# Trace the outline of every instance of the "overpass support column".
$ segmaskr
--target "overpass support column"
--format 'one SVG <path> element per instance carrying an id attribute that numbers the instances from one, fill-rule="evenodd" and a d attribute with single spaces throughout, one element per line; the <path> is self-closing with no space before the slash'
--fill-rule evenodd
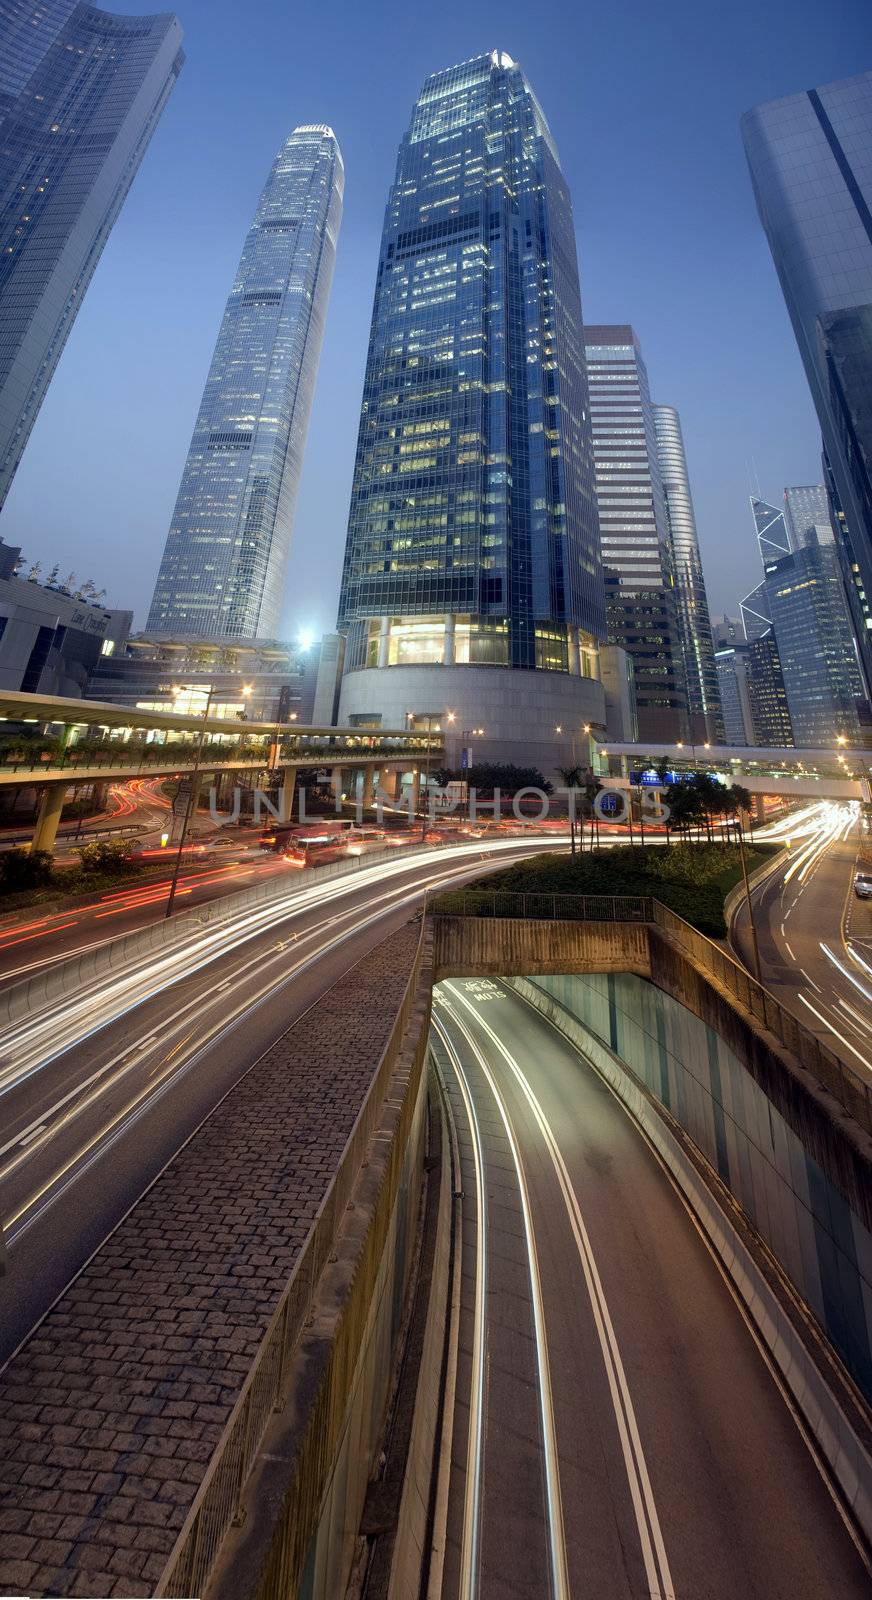
<path id="1" fill-rule="evenodd" d="M 412 770 L 412 782 L 411 789 L 413 810 L 417 812 L 420 802 L 421 773 L 419 767 Z"/>
<path id="2" fill-rule="evenodd" d="M 343 769 L 340 765 L 332 767 L 330 783 L 335 803 L 341 802 L 341 798 L 343 787 Z"/>
<path id="3" fill-rule="evenodd" d="M 761 824 L 765 822 L 765 798 L 762 794 L 758 794 L 755 798 L 755 808 L 754 815 L 756 824 Z"/>
<path id="4" fill-rule="evenodd" d="M 383 769 L 381 776 L 381 788 L 395 801 L 400 798 L 402 778 L 402 769 Z"/>
<path id="5" fill-rule="evenodd" d="M 66 796 L 67 786 L 61 782 L 46 788 L 41 797 L 33 838 L 30 847 L 31 853 L 40 850 L 53 851 L 62 811 Z"/>
<path id="6" fill-rule="evenodd" d="M 283 771 L 280 790 L 280 814 L 282 823 L 288 823 L 292 821 L 296 781 L 296 767 L 285 767 Z"/>
<path id="7" fill-rule="evenodd" d="M 375 772 L 373 767 L 368 766 L 363 769 L 363 782 L 362 787 L 361 802 L 363 809 L 371 808 L 373 804 L 374 792 L 374 780 Z"/>

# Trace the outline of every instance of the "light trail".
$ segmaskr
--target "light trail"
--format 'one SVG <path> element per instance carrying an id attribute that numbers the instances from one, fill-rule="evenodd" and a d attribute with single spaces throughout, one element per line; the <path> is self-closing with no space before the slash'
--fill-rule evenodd
<path id="1" fill-rule="evenodd" d="M 834 1027 L 827 1017 L 812 1004 L 805 995 L 799 994 L 798 998 L 824 1026 L 833 1035 L 860 1060 L 861 1064 L 868 1070 L 870 1065 L 868 1055 L 862 1055 L 848 1039 Z"/>
<path id="2" fill-rule="evenodd" d="M 436 1004 L 445 1006 L 463 1035 L 489 1086 L 503 1126 L 513 1161 L 522 1209 L 533 1315 L 544 1460 L 552 1592 L 554 1600 L 569 1600 L 570 1593 L 560 1481 L 555 1418 L 541 1277 L 528 1185 L 514 1128 L 506 1104 L 485 1057 L 461 1019 L 441 997 L 437 997 Z M 459 1058 L 455 1057 L 460 1072 Z"/>
<path id="3" fill-rule="evenodd" d="M 571 1178 L 553 1131 L 528 1080 L 515 1059 L 492 1028 L 453 981 L 444 985 L 475 1019 L 509 1067 L 529 1105 L 555 1169 L 580 1259 L 606 1371 L 640 1539 L 651 1600 L 676 1600 L 675 1593 L 632 1400 L 617 1341 L 590 1241 Z"/>

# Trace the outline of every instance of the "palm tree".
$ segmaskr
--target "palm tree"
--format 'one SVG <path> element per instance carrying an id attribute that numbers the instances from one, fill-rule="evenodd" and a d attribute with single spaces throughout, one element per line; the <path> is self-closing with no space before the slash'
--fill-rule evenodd
<path id="1" fill-rule="evenodd" d="M 573 791 L 577 790 L 581 777 L 581 768 L 576 764 L 568 766 L 562 766 L 557 769 L 562 782 L 568 790 Z M 576 851 L 576 831 L 575 796 L 573 792 L 570 796 L 570 804 L 569 808 L 570 816 L 571 853 L 574 858 Z"/>

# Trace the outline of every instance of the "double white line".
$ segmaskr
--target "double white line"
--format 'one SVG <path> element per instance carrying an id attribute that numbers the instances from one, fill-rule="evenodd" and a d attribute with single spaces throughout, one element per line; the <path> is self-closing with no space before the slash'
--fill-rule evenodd
<path id="1" fill-rule="evenodd" d="M 590 1241 L 565 1162 L 544 1111 L 520 1067 L 499 1037 L 453 982 L 444 986 L 470 1012 L 510 1068 L 532 1112 L 554 1166 L 578 1250 L 606 1372 L 640 1540 L 651 1600 L 675 1600 L 675 1593 L 633 1405 L 617 1341 Z"/>

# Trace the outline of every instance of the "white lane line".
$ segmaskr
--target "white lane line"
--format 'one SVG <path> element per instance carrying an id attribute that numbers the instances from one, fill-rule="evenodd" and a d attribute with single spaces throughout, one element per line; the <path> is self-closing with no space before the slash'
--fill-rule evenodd
<path id="1" fill-rule="evenodd" d="M 798 998 L 821 1021 L 828 1031 L 836 1037 L 860 1060 L 862 1065 L 869 1070 L 870 1064 L 869 1057 L 861 1054 L 848 1039 L 836 1029 L 823 1013 L 818 1010 L 804 995 L 800 994 Z"/>
<path id="2" fill-rule="evenodd" d="M 40 1133 L 44 1131 L 45 1123 L 43 1123 L 27 1132 L 17 1143 L 21 1146 L 25 1146 Z"/>
<path id="3" fill-rule="evenodd" d="M 569 1600 L 570 1594 L 560 1484 L 555 1420 L 540 1269 L 532 1218 L 532 1210 L 526 1178 L 514 1129 L 506 1105 L 485 1057 L 466 1027 L 450 1006 L 446 1006 L 470 1047 L 491 1090 L 503 1125 L 514 1162 L 523 1215 L 534 1322 L 548 1513 L 550 1556 L 553 1600 Z"/>
<path id="4" fill-rule="evenodd" d="M 581 1262 L 607 1376 L 646 1570 L 650 1600 L 676 1600 L 674 1588 L 635 1414 L 617 1340 L 587 1231 L 565 1161 L 539 1102 L 518 1063 L 480 1013 L 451 982 L 445 985 L 475 1018 L 478 1024 L 492 1041 L 514 1075 L 541 1131 L 558 1178 Z"/>
<path id="5" fill-rule="evenodd" d="M 785 937 L 784 944 L 786 949 L 790 956 L 791 960 L 795 961 L 796 959 L 794 952 L 788 941 L 787 941 Z M 782 926 L 782 932 L 783 930 L 783 924 Z"/>
<path id="6" fill-rule="evenodd" d="M 460 1600 L 473 1600 L 478 1591 L 482 1470 L 485 1343 L 486 1238 L 487 1222 L 485 1189 L 483 1177 L 484 1161 L 480 1128 L 468 1083 L 459 1058 L 442 1026 L 434 1015 L 431 1020 L 446 1049 L 463 1100 L 471 1135 L 476 1191 L 477 1238 L 473 1326 L 472 1378 L 470 1396 L 463 1531 L 461 1553 Z"/>

